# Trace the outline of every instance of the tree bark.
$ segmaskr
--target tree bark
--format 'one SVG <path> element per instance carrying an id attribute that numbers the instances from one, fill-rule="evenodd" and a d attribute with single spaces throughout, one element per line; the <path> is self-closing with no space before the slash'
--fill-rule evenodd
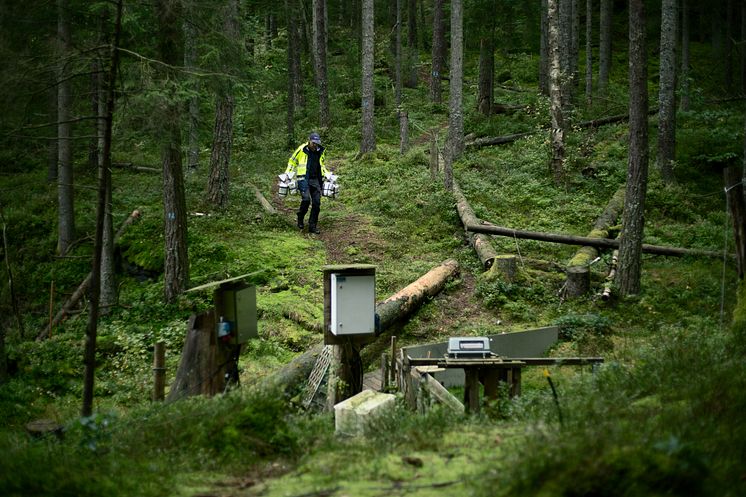
<path id="1" fill-rule="evenodd" d="M 401 30 L 401 25 L 402 21 L 401 16 L 401 0 L 395 0 L 395 43 L 395 95 L 395 106 L 398 110 L 401 106 L 402 92 L 402 53 Z"/>
<path id="2" fill-rule="evenodd" d="M 181 17 L 181 2 L 177 0 L 158 0 L 156 7 L 160 34 L 159 49 L 161 60 L 169 66 L 164 71 L 163 78 L 167 89 L 162 114 L 165 129 L 161 135 L 161 154 L 163 170 L 164 230 L 164 295 L 166 302 L 172 302 L 188 287 L 189 267 L 187 245 L 187 226 L 186 205 L 181 153 L 180 104 L 176 96 L 176 89 L 171 81 L 175 79 L 175 68 L 183 59 L 181 55 L 182 43 L 179 21 Z"/>
<path id="3" fill-rule="evenodd" d="M 101 165 L 99 175 L 98 199 L 96 214 L 96 230 L 90 284 L 89 301 L 90 301 L 85 343 L 84 362 L 85 366 L 81 415 L 85 417 L 92 414 L 96 359 L 96 345 L 100 298 L 101 265 L 103 249 L 104 231 L 107 207 L 106 203 L 109 197 L 110 185 L 112 129 L 114 106 L 114 91 L 119 59 L 119 43 L 121 30 L 122 0 L 119 0 L 116 6 L 117 10 L 115 20 L 114 37 L 111 52 L 110 68 L 106 82 L 106 113 Z"/>
<path id="4" fill-rule="evenodd" d="M 560 56 L 560 79 L 562 103 L 563 108 L 568 109 L 571 104 L 573 96 L 572 65 L 572 39 L 573 35 L 572 28 L 572 4 L 573 0 L 556 0 L 558 12 L 558 44 Z"/>
<path id="5" fill-rule="evenodd" d="M 318 83 L 320 110 L 320 125 L 322 129 L 328 129 L 330 126 L 330 112 L 328 90 L 327 61 L 326 32 L 326 0 L 313 0 L 314 27 L 315 61 L 316 72 Z"/>
<path id="6" fill-rule="evenodd" d="M 724 169 L 724 178 L 727 202 L 731 219 L 733 224 L 738 276 L 740 280 L 743 280 L 746 269 L 746 203 L 744 199 L 744 189 L 742 180 L 743 168 L 730 167 Z"/>
<path id="7" fill-rule="evenodd" d="M 585 88 L 585 95 L 586 105 L 589 106 L 592 104 L 593 94 L 593 53 L 592 49 L 593 17 L 593 0 L 586 0 L 586 42 L 585 47 L 586 55 Z"/>
<path id="8" fill-rule="evenodd" d="M 58 161 L 59 157 L 58 148 L 58 140 L 54 139 L 48 140 L 47 157 L 47 181 L 50 183 L 56 183 L 58 175 Z M 48 92 L 48 119 L 50 123 L 58 123 L 58 88 L 55 80 L 51 80 L 50 89 Z"/>
<path id="9" fill-rule="evenodd" d="M 540 53 L 539 76 L 539 89 L 542 94 L 549 97 L 549 82 L 550 60 L 548 40 L 548 0 L 541 0 L 540 29 Z"/>
<path id="10" fill-rule="evenodd" d="M 575 88 L 579 83 L 579 63 L 580 31 L 580 13 L 578 5 L 578 0 L 571 0 L 570 4 L 571 6 L 571 37 L 569 46 L 570 50 L 570 64 L 568 68 L 569 84 L 574 95 L 575 92 Z"/>
<path id="11" fill-rule="evenodd" d="M 612 0 L 600 0 L 600 11 L 599 44 L 599 67 L 598 86 L 600 95 L 606 95 L 609 81 L 609 77 L 611 65 L 612 41 L 612 24 L 613 4 Z"/>
<path id="12" fill-rule="evenodd" d="M 235 103 L 232 84 L 228 81 L 217 91 L 214 131 L 210 162 L 210 171 L 207 189 L 207 197 L 214 207 L 220 210 L 226 209 L 229 201 L 230 175 L 229 168 L 231 160 L 233 129 L 233 114 Z M 238 0 L 227 0 L 224 12 L 225 23 L 224 28 L 224 34 L 229 43 L 239 43 L 239 25 L 238 21 L 239 11 Z"/>
<path id="13" fill-rule="evenodd" d="M 417 0 L 408 0 L 408 18 L 407 47 L 407 76 L 405 80 L 405 86 L 408 88 L 417 88 L 418 80 L 417 66 L 418 62 L 417 29 Z"/>
<path id="14" fill-rule="evenodd" d="M 408 129 L 409 127 L 408 112 L 406 111 L 399 112 L 400 132 L 400 154 L 405 154 L 409 148 L 409 138 Z"/>
<path id="15" fill-rule="evenodd" d="M 477 104 L 479 112 L 487 116 L 492 113 L 493 92 L 494 56 L 494 48 L 490 39 L 483 37 L 480 41 L 479 76 L 478 95 Z"/>
<path id="16" fill-rule="evenodd" d="M 191 396 L 200 395 L 212 396 L 225 391 L 225 374 L 233 349 L 217 341 L 215 310 L 212 309 L 199 315 L 194 314 L 190 317 L 185 341 L 175 379 L 171 386 L 166 401 L 171 402 Z"/>
<path id="17" fill-rule="evenodd" d="M 200 126 L 200 107 L 199 103 L 200 85 L 199 78 L 191 78 L 191 83 L 194 93 L 189 99 L 188 107 L 189 123 L 188 136 L 187 171 L 194 171 L 199 167 L 200 144 L 199 130 Z M 185 19 L 183 22 L 185 48 L 184 55 L 184 66 L 189 70 L 194 70 L 197 64 L 197 32 L 194 22 L 194 7 L 188 2 L 184 4 L 187 10 Z"/>
<path id="18" fill-rule="evenodd" d="M 235 101 L 232 93 L 229 89 L 228 93 L 219 94 L 216 99 L 215 124 L 213 134 L 213 142 L 210 161 L 210 172 L 208 180 L 207 195 L 209 201 L 217 209 L 222 210 L 227 207 L 229 200 L 230 177 L 229 168 L 232 150 L 232 135 L 233 131 L 232 120 Z"/>
<path id="19" fill-rule="evenodd" d="M 448 146 L 446 165 L 446 177 L 448 177 L 451 164 L 460 157 L 464 149 L 463 110 L 463 11 L 462 0 L 451 0 L 451 55 L 450 72 L 449 115 Z M 453 185 L 446 181 L 446 188 L 451 189 Z M 449 175 L 452 177 L 452 170 Z"/>
<path id="20" fill-rule="evenodd" d="M 295 90 L 295 79 L 299 77 L 299 72 L 296 72 L 298 65 L 296 61 L 296 50 L 297 44 L 295 22 L 294 11 L 295 13 L 295 4 L 292 9 L 289 4 L 288 0 L 285 0 L 285 11 L 288 23 L 287 29 L 288 33 L 287 64 L 288 79 L 287 88 L 286 123 L 287 137 L 286 144 L 288 148 L 291 148 L 294 141 L 294 131 L 295 119 L 294 119 L 296 103 Z"/>
<path id="21" fill-rule="evenodd" d="M 673 164 L 675 160 L 676 133 L 676 104 L 675 100 L 676 80 L 676 61 L 677 25 L 678 17 L 677 0 L 663 0 L 662 6 L 660 48 L 659 91 L 659 116 L 657 164 L 665 184 L 670 185 L 676 182 L 673 170 Z"/>
<path id="22" fill-rule="evenodd" d="M 70 16 L 68 0 L 57 0 L 58 24 L 58 50 L 57 54 L 59 59 L 57 72 L 58 82 L 58 123 L 57 127 L 58 137 L 58 171 L 57 175 L 58 197 L 58 233 L 57 254 L 66 255 L 75 238 L 74 190 L 72 136 L 72 101 L 71 84 L 69 76 L 68 60 L 72 45 L 70 31 Z"/>
<path id="23" fill-rule="evenodd" d="M 363 0 L 362 5 L 362 138 L 360 150 L 362 154 L 368 153 L 374 151 L 376 147 L 376 141 L 374 125 L 374 86 L 373 82 L 374 60 L 374 9 L 373 0 Z"/>
<path id="24" fill-rule="evenodd" d="M 432 65 L 430 81 L 430 98 L 433 103 L 440 103 L 442 100 L 441 79 L 445 64 L 445 36 L 444 15 L 443 8 L 444 0 L 434 0 L 433 15 L 433 29 L 431 59 L 432 59 Z"/>
<path id="25" fill-rule="evenodd" d="M 630 138 L 623 225 L 619 250 L 619 264 L 616 282 L 622 297 L 639 293 L 641 289 L 641 250 L 644 225 L 644 212 L 648 173 L 648 129 L 647 125 L 648 103 L 647 81 L 646 20 L 644 0 L 629 0 L 629 75 L 630 99 L 629 103 L 630 117 Z"/>
<path id="26" fill-rule="evenodd" d="M 564 165 L 565 145 L 564 141 L 565 127 L 563 112 L 563 93 L 561 62 L 560 31 L 558 0 L 548 0 L 548 11 L 549 35 L 548 40 L 550 55 L 550 98 L 551 130 L 550 135 L 552 155 L 550 163 L 550 170 L 556 185 L 562 184 L 564 176 Z"/>
<path id="27" fill-rule="evenodd" d="M 681 97 L 680 100 L 680 109 L 687 112 L 690 108 L 690 78 L 689 74 L 690 56 L 690 51 L 689 0 L 682 0 L 681 8 L 682 10 L 681 29 L 682 33 L 681 38 L 681 47 L 682 53 L 681 57 L 680 90 Z"/>

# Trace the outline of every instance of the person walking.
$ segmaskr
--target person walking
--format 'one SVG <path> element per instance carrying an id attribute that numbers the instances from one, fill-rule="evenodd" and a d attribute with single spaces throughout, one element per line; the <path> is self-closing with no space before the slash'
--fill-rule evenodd
<path id="1" fill-rule="evenodd" d="M 285 174 L 295 173 L 297 187 L 301 194 L 302 200 L 297 215 L 297 227 L 302 230 L 304 226 L 304 219 L 310 205 L 311 208 L 308 224 L 309 233 L 319 234 L 318 223 L 322 193 L 323 179 L 328 173 L 325 164 L 325 148 L 321 144 L 321 139 L 319 133 L 311 132 L 307 143 L 301 144 L 289 158 Z"/>

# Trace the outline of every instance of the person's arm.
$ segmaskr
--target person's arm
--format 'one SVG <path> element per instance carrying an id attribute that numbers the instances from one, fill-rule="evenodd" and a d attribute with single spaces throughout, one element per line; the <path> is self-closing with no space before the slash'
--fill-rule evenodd
<path id="1" fill-rule="evenodd" d="M 325 149 L 323 149 L 319 161 L 321 169 L 322 178 L 326 177 L 326 176 L 329 172 L 325 165 Z"/>
<path id="2" fill-rule="evenodd" d="M 298 166 L 298 162 L 297 158 L 298 154 L 302 147 L 302 146 L 298 147 L 290 157 L 288 161 L 287 167 L 285 173 L 287 174 L 293 172 L 295 172 Z"/>

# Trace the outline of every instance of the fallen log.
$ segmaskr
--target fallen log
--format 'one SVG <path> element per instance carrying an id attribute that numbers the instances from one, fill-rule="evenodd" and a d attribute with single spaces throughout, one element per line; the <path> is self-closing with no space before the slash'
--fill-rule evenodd
<path id="1" fill-rule="evenodd" d="M 136 165 L 132 163 L 112 163 L 112 166 L 118 168 L 130 169 L 141 172 L 156 173 L 162 173 L 161 169 L 153 167 L 147 166 L 142 166 Z"/>
<path id="2" fill-rule="evenodd" d="M 455 259 L 448 259 L 438 266 L 434 268 L 414 282 L 388 298 L 376 306 L 377 322 L 377 336 L 396 322 L 408 315 L 428 298 L 433 296 L 440 292 L 450 278 L 457 273 L 459 268 L 458 263 Z"/>
<path id="3" fill-rule="evenodd" d="M 36 340 L 39 341 L 49 336 L 50 330 L 64 320 L 67 316 L 71 314 L 73 308 L 85 294 L 90 284 L 92 275 L 90 272 L 83 281 L 68 299 L 50 322 L 37 335 Z M 126 218 L 117 231 L 114 238 L 114 243 L 116 243 L 123 233 L 125 229 L 141 216 L 140 211 L 136 209 Z"/>
<path id="4" fill-rule="evenodd" d="M 497 256 L 497 254 L 492 245 L 488 236 L 483 234 L 474 234 L 467 232 L 470 243 L 475 250 L 483 266 L 484 270 L 489 270 L 492 266 Z M 467 200 L 457 184 L 454 180 L 453 190 L 456 201 L 456 207 L 463 225 L 477 224 L 478 220 Z"/>
<path id="5" fill-rule="evenodd" d="M 532 131 L 528 132 L 525 132 L 495 137 L 485 137 L 474 140 L 465 144 L 465 147 L 482 147 L 512 143 L 522 138 L 533 135 L 537 131 Z"/>
<path id="6" fill-rule="evenodd" d="M 495 137 L 485 137 L 476 139 L 465 144 L 465 147 L 481 147 L 499 145 L 511 143 L 544 130 L 531 131 Z M 621 114 L 582 122 L 572 125 L 573 128 L 593 128 L 601 126 L 625 121 L 629 119 L 629 114 Z M 659 111 L 656 109 L 652 109 L 647 114 L 654 115 Z"/>
<path id="7" fill-rule="evenodd" d="M 606 301 L 610 299 L 612 291 L 613 283 L 615 278 L 618 262 L 618 250 L 614 250 L 612 254 L 612 260 L 610 269 L 608 274 L 605 279 L 604 285 L 604 289 L 602 293 L 602 300 Z"/>
<path id="8" fill-rule="evenodd" d="M 253 190 L 256 198 L 265 211 L 272 215 L 277 214 L 277 211 L 267 199 L 263 195 L 259 189 L 255 185 L 251 184 L 250 186 Z"/>
<path id="9" fill-rule="evenodd" d="M 586 294 L 590 288 L 590 266 L 600 254 L 596 247 L 585 245 L 578 250 L 568 263 L 566 273 L 565 295 L 572 298 Z M 610 228 L 615 224 L 623 209 L 624 205 L 625 187 L 620 187 L 608 202 L 603 212 L 596 220 L 591 231 L 587 236 L 593 238 L 610 238 Z"/>
<path id="10" fill-rule="evenodd" d="M 429 297 L 436 295 L 444 286 L 447 280 L 458 271 L 458 263 L 450 258 L 401 290 L 376 305 L 375 311 L 377 316 L 376 334 L 379 335 L 387 330 L 394 324 L 409 315 Z M 323 342 L 314 346 L 295 358 L 271 375 L 264 378 L 255 384 L 259 388 L 276 389 L 286 393 L 293 391 L 299 384 L 307 379 L 324 347 Z"/>
<path id="11" fill-rule="evenodd" d="M 526 239 L 573 245 L 586 245 L 599 248 L 614 249 L 619 248 L 620 243 L 619 239 L 599 238 L 538 232 L 512 229 L 491 224 L 480 224 L 466 226 L 467 231 L 517 238 Z M 722 257 L 722 253 L 714 251 L 642 244 L 642 252 L 656 255 L 679 256 Z"/>

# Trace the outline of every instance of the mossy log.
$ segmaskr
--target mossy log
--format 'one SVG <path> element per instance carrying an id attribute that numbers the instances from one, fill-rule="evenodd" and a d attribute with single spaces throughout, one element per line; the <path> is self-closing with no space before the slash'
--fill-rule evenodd
<path id="1" fill-rule="evenodd" d="M 565 295 L 571 298 L 585 295 L 590 290 L 590 266 L 599 255 L 599 249 L 592 246 L 582 246 L 567 265 L 566 276 Z M 610 238 L 610 229 L 616 224 L 624 206 L 625 187 L 620 187 L 611 198 L 603 212 L 597 219 L 588 237 L 595 238 Z"/>
<path id="2" fill-rule="evenodd" d="M 497 255 L 487 235 L 467 233 L 470 243 L 475 250 L 483 266 L 484 270 L 489 270 L 492 266 Z M 465 227 L 471 224 L 478 224 L 479 220 L 475 215 L 471 207 L 456 182 L 454 181 L 453 189 L 458 213 L 462 222 Z"/>

